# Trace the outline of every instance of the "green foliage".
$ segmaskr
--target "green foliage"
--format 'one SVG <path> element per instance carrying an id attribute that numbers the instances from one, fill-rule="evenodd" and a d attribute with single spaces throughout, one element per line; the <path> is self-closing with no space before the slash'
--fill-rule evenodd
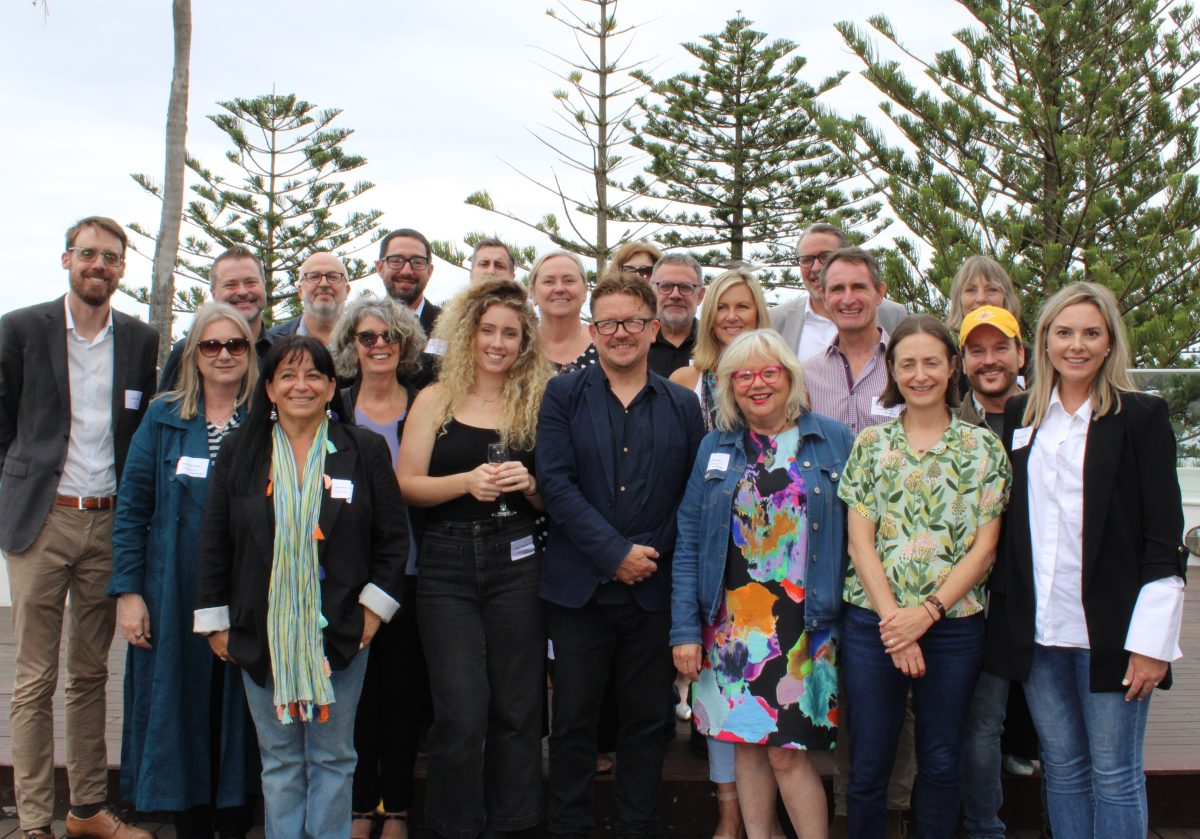
<path id="1" fill-rule="evenodd" d="M 873 222 L 880 207 L 857 190 L 845 191 L 857 171 L 820 135 L 818 126 L 808 112 L 814 99 L 838 85 L 845 73 L 828 78 L 815 88 L 799 78 L 807 59 L 793 55 L 797 45 L 785 39 L 766 42 L 766 34 L 752 29 L 752 22 L 740 16 L 728 21 L 722 33 L 703 36 L 703 42 L 681 45 L 700 64 L 697 72 L 679 74 L 658 82 L 643 70 L 631 74 L 650 90 L 637 100 L 645 120 L 630 144 L 650 156 L 645 176 L 636 177 L 624 188 L 657 202 L 659 210 L 640 209 L 637 218 L 670 226 L 658 239 L 667 247 L 702 251 L 695 255 L 708 265 L 752 260 L 768 265 L 793 264 L 796 236 L 811 223 L 825 221 L 848 229 Z M 789 274 L 784 280 L 800 285 L 797 277 Z"/>
<path id="2" fill-rule="evenodd" d="M 1190 6 L 1158 0 L 959 0 L 979 25 L 956 33 L 957 47 L 923 59 L 904 48 L 886 17 L 870 18 L 870 28 L 924 69 L 925 87 L 909 79 L 897 60 L 882 58 L 865 30 L 843 21 L 836 28 L 865 66 L 862 75 L 886 97 L 880 109 L 906 142 L 894 146 L 895 130 L 886 134 L 861 116 L 846 120 L 819 108 L 822 131 L 883 194 L 907 232 L 882 262 L 891 295 L 920 309 L 943 310 L 952 275 L 966 257 L 982 252 L 1007 267 L 1024 298 L 1029 321 L 1043 299 L 1069 282 L 1082 279 L 1109 285 L 1121 303 L 1139 364 L 1172 366 L 1200 339 L 1200 321 L 1192 316 L 1200 290 L 1200 190 L 1197 183 L 1198 31 Z"/>
<path id="3" fill-rule="evenodd" d="M 342 111 L 319 108 L 290 94 L 272 94 L 218 103 L 223 112 L 208 117 L 229 139 L 234 147 L 224 155 L 235 176 L 220 175 L 189 155 L 186 163 L 195 180 L 189 187 L 195 197 L 184 207 L 183 219 L 194 232 L 183 237 L 177 262 L 183 274 L 207 282 L 210 260 L 234 243 L 249 246 L 261 256 L 266 270 L 269 306 L 264 315 L 270 323 L 271 307 L 283 305 L 285 318 L 299 313 L 298 268 L 313 251 L 333 251 L 343 258 L 352 280 L 371 273 L 373 264 L 348 255 L 377 240 L 386 232 L 378 227 L 382 212 L 375 210 L 345 212 L 343 206 L 374 186 L 365 180 L 349 184 L 338 178 L 366 164 L 366 158 L 348 153 L 342 146 L 353 131 L 331 125 Z M 186 288 L 176 292 L 176 310 L 191 311 L 206 298 L 200 289 Z M 145 175 L 135 174 L 133 180 L 161 200 L 161 189 Z M 137 224 L 128 226 L 146 238 L 155 238 Z"/>

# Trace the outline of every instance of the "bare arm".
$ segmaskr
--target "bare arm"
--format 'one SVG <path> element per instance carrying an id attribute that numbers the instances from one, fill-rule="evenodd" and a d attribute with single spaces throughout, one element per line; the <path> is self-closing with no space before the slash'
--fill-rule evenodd
<path id="1" fill-rule="evenodd" d="M 500 495 L 492 480 L 492 468 L 486 463 L 469 472 L 437 477 L 429 476 L 429 464 L 437 432 L 437 408 L 443 389 L 435 383 L 423 390 L 413 403 L 406 423 L 397 461 L 396 475 L 405 502 L 415 507 L 432 507 L 460 497 L 469 493 L 482 502 L 493 501 Z"/>

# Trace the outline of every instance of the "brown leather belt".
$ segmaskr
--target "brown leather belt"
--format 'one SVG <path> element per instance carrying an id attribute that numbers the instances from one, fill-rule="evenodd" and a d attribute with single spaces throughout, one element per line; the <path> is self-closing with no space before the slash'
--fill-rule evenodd
<path id="1" fill-rule="evenodd" d="M 115 496 L 101 497 L 76 497 L 61 495 L 56 495 L 55 505 L 82 510 L 92 510 L 99 511 L 111 509 L 115 504 Z"/>

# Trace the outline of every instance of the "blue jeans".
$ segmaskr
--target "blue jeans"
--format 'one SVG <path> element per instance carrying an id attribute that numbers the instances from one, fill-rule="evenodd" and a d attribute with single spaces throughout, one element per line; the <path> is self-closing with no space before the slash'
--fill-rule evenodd
<path id="1" fill-rule="evenodd" d="M 335 699 L 326 723 L 294 723 L 283 725 L 276 717 L 272 679 L 260 687 L 243 671 L 247 702 L 257 733 L 262 764 L 262 785 L 267 839 L 323 839 L 350 835 L 352 779 L 358 758 L 353 745 L 355 718 L 368 657 L 363 651 L 344 670 L 334 671 L 331 678 Z"/>
<path id="2" fill-rule="evenodd" d="M 998 813 L 1003 800 L 1001 781 L 1001 737 L 1003 733 L 1010 681 L 984 671 L 979 676 L 968 714 L 960 766 L 962 807 L 964 827 L 971 839 L 1005 839 L 1005 826 Z"/>
<path id="3" fill-rule="evenodd" d="M 717 740 L 711 737 L 706 737 L 709 766 L 709 778 L 712 783 L 732 783 L 736 782 L 735 757 L 735 743 Z"/>
<path id="4" fill-rule="evenodd" d="M 926 839 L 954 839 L 959 808 L 959 764 L 967 712 L 982 665 L 984 653 L 983 614 L 939 621 L 918 641 L 926 664 L 926 676 L 914 680 L 901 674 L 883 648 L 879 630 L 879 618 L 873 611 L 847 604 L 844 624 L 842 665 L 848 697 L 848 720 L 853 748 L 847 797 L 849 834 L 857 839 L 880 839 L 884 838 L 887 789 L 910 688 L 916 722 L 917 775 L 914 794 L 917 835 Z"/>
<path id="5" fill-rule="evenodd" d="M 1056 839 L 1124 839 L 1147 834 L 1148 814 L 1143 760 L 1143 741 L 1150 700 L 1125 701 L 1123 692 L 1091 692 L 1089 685 L 1090 650 L 1046 647 L 1036 645 L 1031 670 L 1024 690 L 1040 741 L 1050 822 Z"/>

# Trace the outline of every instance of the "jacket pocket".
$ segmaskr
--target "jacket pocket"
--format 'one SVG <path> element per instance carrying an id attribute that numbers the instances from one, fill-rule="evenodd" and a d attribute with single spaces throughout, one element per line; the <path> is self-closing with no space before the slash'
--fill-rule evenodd
<path id="1" fill-rule="evenodd" d="M 22 478 L 27 476 L 28 472 L 28 463 L 20 459 L 10 456 L 5 459 L 2 474 L 16 478 Z"/>

